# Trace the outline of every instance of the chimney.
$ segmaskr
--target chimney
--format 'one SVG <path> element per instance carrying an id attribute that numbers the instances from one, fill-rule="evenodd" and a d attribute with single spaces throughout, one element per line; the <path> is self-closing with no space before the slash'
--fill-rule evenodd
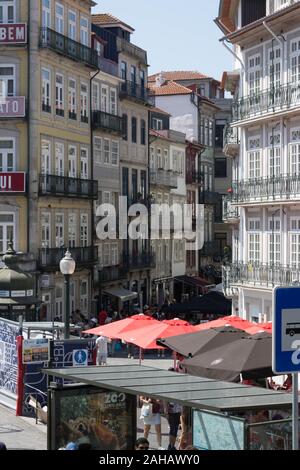
<path id="1" fill-rule="evenodd" d="M 156 78 L 155 80 L 156 84 L 156 86 L 160 87 L 160 86 L 164 85 L 166 81 L 164 77 L 162 71 Z"/>

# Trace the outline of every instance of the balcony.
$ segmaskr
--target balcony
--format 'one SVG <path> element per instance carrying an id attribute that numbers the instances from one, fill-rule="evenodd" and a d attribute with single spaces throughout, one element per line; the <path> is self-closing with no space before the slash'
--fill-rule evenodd
<path id="1" fill-rule="evenodd" d="M 219 193 L 206 190 L 201 192 L 200 193 L 200 204 L 212 205 L 216 205 L 219 204 L 221 195 Z"/>
<path id="2" fill-rule="evenodd" d="M 40 31 L 40 47 L 47 48 L 52 50 L 64 56 L 76 61 L 81 62 L 92 68 L 98 69 L 98 55 L 97 51 L 89 47 L 75 41 L 47 27 L 43 27 Z"/>
<path id="3" fill-rule="evenodd" d="M 123 118 L 116 115 L 111 114 L 101 111 L 93 111 L 92 114 L 92 121 L 93 129 L 104 129 L 114 133 L 121 134 L 123 133 Z"/>
<path id="4" fill-rule="evenodd" d="M 270 114 L 288 112 L 300 106 L 300 84 L 289 83 L 278 87 L 265 90 L 255 94 L 249 95 L 234 102 L 233 103 L 233 122 L 251 119 L 257 119 L 261 117 L 267 116 Z"/>
<path id="5" fill-rule="evenodd" d="M 223 139 L 224 145 L 223 152 L 226 156 L 235 158 L 238 155 L 240 146 L 240 142 L 239 138 L 238 129 L 236 128 L 232 128 L 230 124 L 227 124 L 224 129 L 224 135 Z"/>
<path id="6" fill-rule="evenodd" d="M 287 286 L 300 282 L 300 271 L 299 266 L 292 266 L 277 264 L 247 263 L 238 262 L 225 266 L 223 269 L 223 277 L 224 289 L 231 289 L 235 286 L 252 285 L 259 287 L 269 288 L 271 289 L 275 286 Z"/>
<path id="7" fill-rule="evenodd" d="M 118 64 L 115 62 L 104 57 L 99 56 L 99 69 L 103 72 L 113 76 L 118 77 L 119 75 L 118 68 Z"/>
<path id="8" fill-rule="evenodd" d="M 200 252 L 200 256 L 205 257 L 212 257 L 221 260 L 221 259 L 223 255 L 221 252 L 220 245 L 217 241 L 205 241 L 203 247 Z"/>
<path id="9" fill-rule="evenodd" d="M 147 52 L 144 50 L 136 46 L 123 38 L 117 37 L 117 48 L 118 52 L 122 52 L 127 54 L 133 57 L 143 64 L 147 65 Z"/>
<path id="10" fill-rule="evenodd" d="M 120 85 L 120 99 L 132 99 L 136 101 L 138 101 L 146 105 L 153 105 L 154 103 L 154 97 L 149 96 L 149 89 L 141 86 L 137 84 L 134 82 L 128 81 L 126 81 Z"/>
<path id="11" fill-rule="evenodd" d="M 155 256 L 153 253 L 147 252 L 142 252 L 140 253 L 133 253 L 129 254 L 127 253 L 123 253 L 123 265 L 127 271 L 129 270 L 152 269 L 154 269 L 156 265 L 155 260 Z"/>
<path id="12" fill-rule="evenodd" d="M 97 199 L 98 197 L 98 181 L 85 179 L 67 177 L 55 175 L 45 175 L 39 174 L 39 194 L 42 196 L 72 197 L 78 198 Z"/>
<path id="13" fill-rule="evenodd" d="M 236 204 L 270 203 L 276 201 L 282 201 L 286 202 L 291 201 L 300 201 L 300 175 L 294 174 L 295 175 L 288 174 L 286 175 L 281 175 L 273 177 L 262 178 L 258 178 L 233 182 L 232 186 L 231 203 Z"/>
<path id="14" fill-rule="evenodd" d="M 177 188 L 177 175 L 171 172 L 164 170 L 150 170 L 150 184 L 152 185 L 159 186 L 163 186 L 171 188 Z"/>
<path id="15" fill-rule="evenodd" d="M 112 282 L 120 280 L 126 279 L 127 275 L 127 272 L 125 268 L 121 266 L 111 266 L 109 267 L 105 267 L 99 271 L 100 276 L 99 279 L 100 282 Z"/>
<path id="16" fill-rule="evenodd" d="M 226 196 L 224 197 L 223 198 L 223 222 L 226 223 L 238 223 L 240 218 L 240 214 L 239 209 L 238 207 L 232 205 L 231 201 L 231 197 Z"/>
<path id="17" fill-rule="evenodd" d="M 39 250 L 39 256 L 38 263 L 41 270 L 49 272 L 50 271 L 61 271 L 59 266 L 60 260 L 64 257 L 67 247 L 62 247 L 60 248 L 43 248 Z M 89 246 L 85 247 L 70 247 L 69 249 L 73 258 L 74 258 L 77 267 L 88 267 L 96 263 L 98 255 L 98 251 L 97 247 L 93 246 Z"/>

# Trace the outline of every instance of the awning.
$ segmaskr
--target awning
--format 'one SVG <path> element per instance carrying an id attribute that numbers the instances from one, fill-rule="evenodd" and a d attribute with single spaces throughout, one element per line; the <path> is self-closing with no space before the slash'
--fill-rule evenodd
<path id="1" fill-rule="evenodd" d="M 107 294 L 118 298 L 123 302 L 132 300 L 137 298 L 138 296 L 138 294 L 136 293 L 121 287 L 115 287 L 117 288 L 104 289 L 104 291 L 103 292 Z"/>
<path id="2" fill-rule="evenodd" d="M 199 277 L 195 277 L 186 275 L 181 275 L 183 276 L 178 276 L 174 278 L 174 281 L 180 282 L 190 286 L 195 287 L 201 289 L 201 290 L 203 294 L 208 292 L 208 288 L 211 287 L 215 286 L 215 284 L 211 284 L 207 281 Z"/>

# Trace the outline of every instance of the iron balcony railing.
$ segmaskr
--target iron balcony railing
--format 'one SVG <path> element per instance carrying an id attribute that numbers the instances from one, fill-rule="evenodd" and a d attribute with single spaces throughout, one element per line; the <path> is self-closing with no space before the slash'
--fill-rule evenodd
<path id="1" fill-rule="evenodd" d="M 235 181 L 232 185 L 232 192 L 230 200 L 233 204 L 257 202 L 268 202 L 274 200 L 296 200 L 300 199 L 300 175 L 294 174 L 295 175 L 288 174 L 278 176 L 262 178 L 255 178 L 247 180 Z"/>
<path id="2" fill-rule="evenodd" d="M 120 98 L 128 98 L 143 102 L 144 104 L 153 105 L 154 103 L 154 97 L 149 95 L 149 89 L 141 86 L 134 82 L 128 81 L 126 81 L 120 84 Z"/>
<path id="3" fill-rule="evenodd" d="M 139 62 L 143 63 L 143 64 L 147 65 L 147 52 L 144 50 L 131 43 L 125 39 L 123 38 L 117 37 L 117 46 L 118 52 L 122 52 L 126 53 L 139 60 Z"/>
<path id="4" fill-rule="evenodd" d="M 201 257 L 202 256 L 221 257 L 222 257 L 222 253 L 220 248 L 220 244 L 218 242 L 214 241 L 206 241 L 203 246 L 200 252 Z"/>
<path id="5" fill-rule="evenodd" d="M 98 197 L 98 181 L 94 180 L 76 178 L 54 175 L 45 175 L 41 174 L 39 177 L 39 194 L 43 196 L 49 195 L 63 197 L 73 197 L 80 198 L 97 199 Z"/>
<path id="6" fill-rule="evenodd" d="M 73 40 L 51 29 L 46 27 L 42 27 L 40 31 L 40 47 L 48 48 L 56 52 L 74 60 L 85 63 L 87 65 L 93 68 L 98 68 L 99 62 L 99 57 L 97 51 L 87 46 Z"/>
<path id="7" fill-rule="evenodd" d="M 240 141 L 239 136 L 238 128 L 234 128 L 229 124 L 227 124 L 224 129 L 223 145 L 224 143 L 223 150 L 224 154 L 228 156 L 236 156 L 239 150 Z"/>
<path id="8" fill-rule="evenodd" d="M 98 60 L 100 61 L 98 63 L 100 71 L 116 77 L 118 77 L 119 76 L 118 65 L 116 62 L 110 60 L 105 58 L 106 57 L 99 56 Z"/>
<path id="9" fill-rule="evenodd" d="M 167 186 L 165 187 L 177 188 L 177 175 L 174 174 L 165 170 L 151 170 L 150 173 L 150 182 L 152 185 Z"/>
<path id="10" fill-rule="evenodd" d="M 276 285 L 285 286 L 300 282 L 300 266 L 284 265 L 273 263 L 266 264 L 250 262 L 246 264 L 242 262 L 237 262 L 223 267 L 223 280 L 225 289 L 230 289 L 236 285 L 253 284 L 259 286 L 269 287 L 271 288 Z"/>
<path id="11" fill-rule="evenodd" d="M 275 87 L 244 97 L 234 102 L 232 107 L 233 119 L 234 122 L 252 118 L 256 118 L 267 114 L 291 109 L 300 105 L 300 83 L 290 83 L 288 84 Z"/>
<path id="12" fill-rule="evenodd" d="M 112 114 L 101 111 L 93 111 L 92 114 L 92 124 L 94 129 L 104 129 L 120 134 L 124 133 L 123 132 L 123 118 Z"/>
<path id="13" fill-rule="evenodd" d="M 126 278 L 127 274 L 126 269 L 122 266 L 112 266 L 108 267 L 105 267 L 99 271 L 100 278 L 98 279 L 102 282 L 111 282 L 121 280 Z"/>
<path id="14" fill-rule="evenodd" d="M 156 265 L 155 260 L 155 256 L 153 253 L 147 252 L 143 252 L 139 253 L 129 253 L 131 254 L 125 253 L 123 255 L 123 265 L 127 270 L 140 269 L 154 269 Z"/>
<path id="15" fill-rule="evenodd" d="M 240 213 L 239 208 L 233 205 L 232 206 L 231 198 L 228 196 L 224 196 L 223 199 L 223 212 L 222 210 L 223 215 L 223 219 L 224 223 L 238 220 L 240 217 Z"/>
<path id="16" fill-rule="evenodd" d="M 98 258 L 98 251 L 97 247 L 93 246 L 87 246 L 85 247 L 73 247 L 47 248 L 43 248 L 39 250 L 39 267 L 47 271 L 48 270 L 54 270 L 58 271 L 61 269 L 59 267 L 60 261 L 65 255 L 66 250 L 69 249 L 73 258 L 75 261 L 77 266 L 91 265 L 96 263 Z"/>

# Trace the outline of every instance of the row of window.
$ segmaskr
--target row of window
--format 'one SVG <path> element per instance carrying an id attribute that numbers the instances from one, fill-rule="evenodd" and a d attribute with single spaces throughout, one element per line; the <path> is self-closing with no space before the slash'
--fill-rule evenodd
<path id="1" fill-rule="evenodd" d="M 92 110 L 99 110 L 103 112 L 109 113 L 113 115 L 118 115 L 117 102 L 117 89 L 114 87 L 109 87 L 108 85 L 102 84 L 98 82 L 93 81 L 92 86 Z"/>
<path id="2" fill-rule="evenodd" d="M 53 0 L 42 0 L 42 27 L 54 28 L 56 32 L 66 36 L 75 41 L 79 40 L 81 44 L 88 46 L 90 42 L 89 39 L 89 18 L 80 14 L 76 10 L 68 9 L 61 3 Z M 53 12 L 55 16 L 53 20 Z"/>
<path id="3" fill-rule="evenodd" d="M 67 246 L 72 247 L 76 247 L 78 246 L 85 247 L 89 246 L 89 218 L 87 213 L 69 212 L 67 215 L 58 211 L 54 213 L 44 211 L 41 214 L 40 225 L 41 229 L 41 248 L 58 248 Z"/>
<path id="4" fill-rule="evenodd" d="M 80 110 L 80 118 L 81 122 L 88 123 L 89 118 L 89 101 L 88 97 L 89 91 L 89 86 L 87 82 L 80 81 L 80 84 L 78 84 L 76 79 L 70 77 L 66 78 L 62 73 L 55 73 L 54 79 L 55 81 L 55 95 L 53 92 L 53 76 L 51 70 L 43 67 L 41 71 L 42 78 L 42 112 L 52 113 L 52 105 L 55 105 L 55 114 L 64 118 L 66 109 L 68 112 L 68 119 L 77 120 L 78 106 Z M 79 87 L 80 97 L 79 104 L 78 102 L 78 85 Z"/>
<path id="5" fill-rule="evenodd" d="M 247 178 L 251 179 L 263 177 L 263 164 L 265 160 L 262 150 L 253 151 L 247 152 Z M 283 162 L 282 147 L 275 147 L 273 148 L 268 148 L 267 161 L 267 169 L 266 169 L 268 177 L 275 176 L 280 176 L 282 173 Z M 300 143 L 296 144 L 289 144 L 288 167 L 288 172 L 291 175 L 300 175 Z"/>
<path id="6" fill-rule="evenodd" d="M 67 176 L 73 178 L 79 177 L 82 179 L 89 179 L 89 155 L 88 148 L 84 146 L 79 146 L 72 144 L 67 145 L 61 142 L 53 142 L 47 139 L 43 139 L 41 142 L 41 162 L 40 166 L 42 174 L 47 174 L 49 175 L 54 174 L 60 176 Z M 67 160 L 64 158 L 67 152 Z M 65 166 L 67 161 L 67 172 Z M 80 164 L 80 170 L 78 167 Z M 80 153 L 80 159 L 79 156 L 79 151 Z"/>
<path id="7" fill-rule="evenodd" d="M 171 154 L 171 158 L 170 160 L 169 149 L 165 148 L 163 149 L 159 147 L 150 147 L 150 167 L 153 171 L 157 169 L 166 171 L 171 170 L 180 174 L 184 174 L 184 169 L 185 155 L 184 151 L 179 150 L 175 149 L 172 149 Z"/>
<path id="8" fill-rule="evenodd" d="M 248 233 L 248 262 L 256 262 L 258 263 L 262 261 L 262 257 L 264 252 L 263 247 L 264 246 L 263 241 L 267 237 L 268 250 L 267 251 L 267 257 L 268 263 L 275 263 L 280 264 L 282 259 L 282 245 L 281 234 L 276 232 L 271 233 Z M 288 235 L 289 240 L 288 244 L 289 250 L 289 263 L 292 265 L 300 266 L 300 233 L 291 233 L 291 231 Z"/>
<path id="9" fill-rule="evenodd" d="M 46 292 L 42 294 L 42 302 L 46 307 L 46 311 L 45 313 L 48 321 L 56 317 L 58 321 L 63 319 L 63 311 L 65 304 L 64 299 L 65 291 L 64 287 L 62 283 L 56 280 L 55 288 L 54 292 Z M 78 308 L 80 308 L 81 313 L 85 314 L 89 313 L 88 307 L 89 291 L 89 284 L 88 279 L 83 279 L 79 280 L 71 279 L 70 284 L 70 313 Z M 77 294 L 79 294 L 79 304 L 75 302 L 77 302 Z"/>
<path id="10" fill-rule="evenodd" d="M 121 61 L 121 78 L 126 81 L 128 80 L 133 84 L 137 84 L 138 77 L 139 79 L 139 84 L 142 90 L 146 87 L 146 75 L 145 70 L 141 69 L 139 69 L 139 78 L 137 73 L 137 69 L 135 65 L 130 65 L 130 72 L 128 72 L 128 66 L 127 62 L 123 61 Z"/>
<path id="11" fill-rule="evenodd" d="M 140 143 L 142 145 L 146 145 L 146 121 L 143 119 L 140 120 L 140 137 L 139 142 L 138 142 L 137 138 L 138 134 L 138 121 L 136 117 L 132 117 L 131 120 L 131 142 L 133 143 Z M 129 125 L 128 118 L 127 114 L 123 114 L 123 140 L 127 141 L 129 133 L 128 129 Z"/>
<path id="12" fill-rule="evenodd" d="M 98 137 L 94 137 L 94 160 L 95 164 L 102 165 L 109 165 L 118 166 L 119 162 L 119 143 L 117 140 L 113 140 L 106 138 Z"/>
<path id="13" fill-rule="evenodd" d="M 208 118 L 202 117 L 200 123 L 200 143 L 201 143 L 206 146 L 212 147 L 213 146 L 214 132 L 214 120 Z"/>
<path id="14" fill-rule="evenodd" d="M 98 246 L 98 257 L 99 263 L 105 267 L 111 266 L 115 266 L 119 265 L 120 261 L 119 256 L 119 250 L 118 243 L 105 243 Z"/>

